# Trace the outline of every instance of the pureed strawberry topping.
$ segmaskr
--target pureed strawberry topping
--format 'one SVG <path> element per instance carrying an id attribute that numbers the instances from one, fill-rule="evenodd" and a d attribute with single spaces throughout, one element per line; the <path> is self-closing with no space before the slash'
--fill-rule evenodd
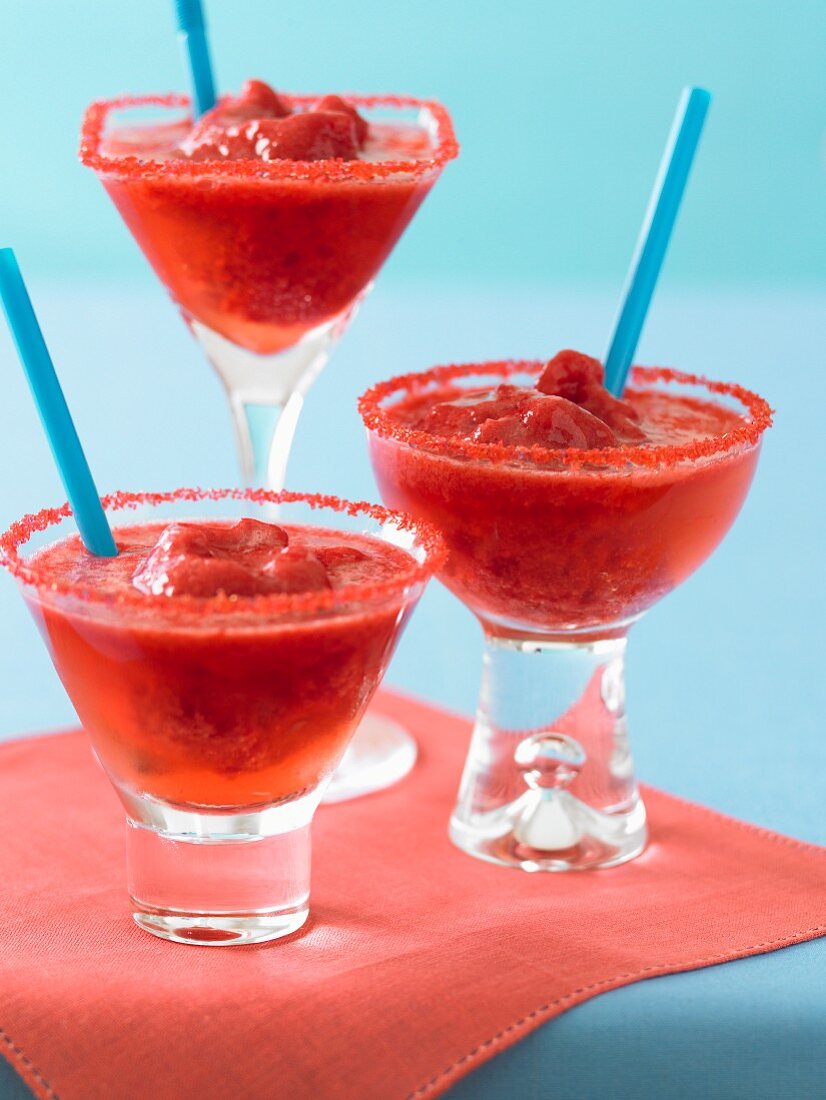
<path id="1" fill-rule="evenodd" d="M 591 450 L 637 445 L 673 444 L 683 440 L 724 433 L 742 421 L 738 413 L 724 406 L 685 395 L 633 391 L 625 400 L 614 397 L 603 385 L 603 365 L 596 359 L 570 349 L 561 351 L 548 362 L 533 387 L 504 383 L 491 388 L 465 388 L 447 385 L 443 390 L 403 400 L 391 410 L 393 418 L 406 426 L 441 438 L 518 447 Z"/>
<path id="2" fill-rule="evenodd" d="M 147 556 L 139 562 L 132 576 L 132 584 L 144 593 L 153 595 L 211 597 L 223 592 L 227 595 L 248 596 L 277 593 L 296 594 L 332 589 L 392 574 L 392 552 L 373 540 L 362 540 L 363 546 L 343 542 L 337 533 L 297 528 L 291 529 L 253 519 L 242 519 L 231 525 L 175 523 L 164 528 Z M 145 538 L 151 535 L 151 529 L 146 529 Z"/>
<path id="3" fill-rule="evenodd" d="M 382 583 L 410 566 L 410 555 L 375 538 L 321 528 L 274 524 L 246 517 L 234 522 L 186 522 L 141 524 L 117 529 L 118 557 L 97 558 L 86 553 L 76 537 L 57 544 L 37 554 L 38 563 L 66 582 L 116 597 L 130 588 L 149 596 L 212 598 L 219 595 L 242 597 L 279 594 L 294 595 Z M 157 608 L 147 608 L 147 613 L 159 613 Z"/>
<path id="4" fill-rule="evenodd" d="M 202 116 L 178 145 L 176 154 L 192 160 L 291 160 L 312 161 L 332 159 L 357 160 L 366 142 L 369 129 L 367 122 L 352 105 L 336 95 L 328 95 L 307 110 L 297 112 L 267 84 L 258 80 L 248 80 L 237 97 L 228 97 Z"/>

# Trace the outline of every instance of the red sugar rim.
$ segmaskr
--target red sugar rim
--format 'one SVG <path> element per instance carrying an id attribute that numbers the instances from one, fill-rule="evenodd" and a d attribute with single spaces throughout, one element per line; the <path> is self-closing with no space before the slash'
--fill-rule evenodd
<path id="1" fill-rule="evenodd" d="M 655 468 L 694 461 L 732 450 L 736 447 L 754 445 L 772 422 L 772 409 L 762 397 L 737 384 L 716 382 L 700 376 L 660 367 L 633 367 L 631 380 L 638 383 L 670 382 L 705 387 L 709 392 L 733 397 L 739 401 L 748 415 L 740 426 L 726 433 L 680 445 L 639 446 L 629 445 L 599 449 L 556 449 L 539 446 L 518 446 L 495 443 L 479 443 L 459 438 L 445 438 L 398 423 L 382 404 L 389 398 L 425 394 L 432 386 L 475 375 L 496 375 L 506 378 L 517 373 L 539 374 L 546 365 L 545 361 L 523 360 L 506 360 L 483 363 L 451 364 L 396 377 L 372 386 L 359 398 L 358 408 L 366 427 L 380 436 L 447 456 L 490 462 L 529 462 L 533 464 L 558 463 L 575 468 L 584 465 L 625 466 L 629 463 Z"/>
<path id="2" fill-rule="evenodd" d="M 440 169 L 460 151 L 447 109 L 436 101 L 403 96 L 349 95 L 341 97 L 359 108 L 419 109 L 428 111 L 436 124 L 436 145 L 431 158 L 412 161 L 321 160 L 317 161 L 278 160 L 269 162 L 251 160 L 195 162 L 183 159 L 152 161 L 136 156 L 107 156 L 100 151 L 107 117 L 111 111 L 134 107 L 187 107 L 190 102 L 188 97 L 178 94 L 129 96 L 93 102 L 86 111 L 81 128 L 80 160 L 95 171 L 126 179 L 193 178 L 206 176 L 242 180 L 365 181 L 403 175 L 422 177 Z M 312 107 L 323 97 L 316 95 L 283 95 L 284 99 L 293 107 Z"/>
<path id="3" fill-rule="evenodd" d="M 250 596 L 229 596 L 223 593 L 211 597 L 147 595 L 135 590 L 114 595 L 53 579 L 37 567 L 38 563 L 22 559 L 18 551 L 35 533 L 45 531 L 73 514 L 68 503 L 26 515 L 11 525 L 0 537 L 0 563 L 21 582 L 58 595 L 77 596 L 90 603 L 146 608 L 153 605 L 172 609 L 214 613 L 240 612 L 269 613 L 324 611 L 351 603 L 390 597 L 427 580 L 442 566 L 447 551 L 440 534 L 432 524 L 400 512 L 365 502 L 356 502 L 330 495 L 260 490 L 180 488 L 169 492 L 116 492 L 100 498 L 107 512 L 130 510 L 142 505 L 155 506 L 182 501 L 248 501 L 261 504 L 304 503 L 315 509 L 325 508 L 352 516 L 364 516 L 381 523 L 394 523 L 399 529 L 416 535 L 425 552 L 425 560 L 417 563 L 411 556 L 411 564 L 391 579 L 371 584 L 353 584 L 334 590 L 295 594 L 262 594 Z"/>

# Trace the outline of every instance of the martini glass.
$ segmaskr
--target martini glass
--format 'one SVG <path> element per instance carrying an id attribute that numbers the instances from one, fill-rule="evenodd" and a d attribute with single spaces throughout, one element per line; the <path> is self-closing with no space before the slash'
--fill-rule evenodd
<path id="1" fill-rule="evenodd" d="M 397 639 L 442 552 L 441 539 L 429 526 L 379 507 L 327 497 L 234 490 L 180 490 L 169 494 L 119 493 L 102 499 L 120 549 L 118 558 L 92 559 L 80 545 L 69 505 L 25 517 L 0 537 L 0 563 L 14 573 L 65 687 L 126 812 L 128 881 L 133 917 L 140 927 L 164 939 L 207 945 L 252 943 L 284 936 L 300 928 L 308 916 L 311 822 L 324 790 L 386 668 Z M 131 575 L 142 555 L 129 547 L 155 542 L 161 529 L 174 522 L 232 522 L 251 515 L 266 518 L 273 504 L 279 507 L 279 523 L 322 532 L 332 555 L 362 553 L 369 543 L 383 566 L 335 590 L 244 596 L 148 595 L 132 586 Z M 56 542 L 58 552 L 80 555 L 101 578 L 93 587 L 72 571 L 50 566 L 49 553 Z M 149 536 L 134 527 L 143 524 L 159 525 Z"/>
<path id="2" fill-rule="evenodd" d="M 363 160 L 191 161 L 168 154 L 191 127 L 187 98 L 180 96 L 140 96 L 96 102 L 87 110 L 82 127 L 81 160 L 94 170 L 220 378 L 230 407 L 244 484 L 283 489 L 292 440 L 306 394 L 405 228 L 458 148 L 448 113 L 439 103 L 403 97 L 348 96 L 371 126 Z M 370 715 L 330 788 L 330 801 L 350 797 L 397 782 L 414 765 L 416 744 L 397 724 Z M 315 106 L 319 96 L 284 96 L 294 112 Z"/>
<path id="3" fill-rule="evenodd" d="M 677 371 L 636 368 L 631 391 L 718 405 L 731 412 L 725 432 L 700 438 L 687 436 L 674 445 L 559 451 L 439 437 L 406 427 L 387 412 L 395 403 L 452 388 L 493 389 L 503 381 L 532 386 L 544 363 L 502 362 L 439 368 L 374 386 L 360 400 L 375 474 L 385 502 L 429 520 L 444 534 L 449 556 L 438 577 L 478 617 L 484 632 L 483 676 L 475 726 L 450 829 L 454 844 L 477 858 L 530 871 L 559 871 L 612 866 L 636 857 L 646 845 L 646 813 L 635 779 L 625 713 L 624 662 L 628 631 L 644 612 L 695 571 L 723 538 L 746 497 L 759 455 L 761 435 L 772 419 L 764 400 L 736 385 L 713 383 Z"/>

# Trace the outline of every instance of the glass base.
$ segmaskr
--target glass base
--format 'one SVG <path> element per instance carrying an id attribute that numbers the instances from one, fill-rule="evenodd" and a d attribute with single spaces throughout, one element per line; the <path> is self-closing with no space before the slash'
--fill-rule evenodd
<path id="1" fill-rule="evenodd" d="M 413 738 L 396 722 L 383 716 L 368 713 L 363 718 L 323 797 L 323 803 L 335 803 L 359 797 L 391 786 L 403 779 L 413 769 L 417 756 L 417 747 Z"/>
<path id="2" fill-rule="evenodd" d="M 528 871 L 564 871 L 612 867 L 640 855 L 647 842 L 646 812 L 637 789 L 627 733 L 623 667 L 626 642 L 624 637 L 566 641 L 487 636 L 485 643 L 483 680 L 473 735 L 450 828 L 451 839 L 461 850 L 483 860 Z"/>
<path id="3" fill-rule="evenodd" d="M 213 946 L 255 943 L 290 935 L 305 923 L 309 910 L 311 818 L 319 800 L 318 791 L 282 805 L 252 812 L 199 812 L 168 807 L 151 800 L 128 798 L 127 859 L 128 885 L 134 921 L 145 931 L 175 942 Z"/>
<path id="4" fill-rule="evenodd" d="M 138 927 L 160 938 L 173 942 L 201 946 L 236 946 L 259 943 L 287 936 L 301 928 L 310 913 L 306 906 L 291 913 L 283 912 L 254 916 L 247 915 L 217 916 L 213 914 L 177 914 L 169 912 L 151 912 L 146 909 L 133 910 L 133 918 Z"/>
<path id="5" fill-rule="evenodd" d="M 454 844 L 466 853 L 482 860 L 531 872 L 540 871 L 554 872 L 613 867 L 633 859 L 644 850 L 647 840 L 646 813 L 642 802 L 638 797 L 632 811 L 619 814 L 597 814 L 572 796 L 566 806 L 563 794 L 559 801 L 535 801 L 524 795 L 522 804 L 516 803 L 471 824 L 455 816 L 451 817 L 450 836 Z"/>

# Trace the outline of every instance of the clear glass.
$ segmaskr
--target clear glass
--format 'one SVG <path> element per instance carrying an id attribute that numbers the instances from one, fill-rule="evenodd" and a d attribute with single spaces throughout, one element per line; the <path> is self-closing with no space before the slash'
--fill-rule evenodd
<path id="1" fill-rule="evenodd" d="M 486 633 L 482 684 L 472 740 L 449 833 L 458 847 L 480 858 L 529 870 L 568 870 L 622 863 L 643 851 L 646 839 L 646 814 L 635 780 L 625 714 L 624 671 L 625 637 L 580 642 L 546 641 L 513 637 L 503 638 Z"/>
<path id="2" fill-rule="evenodd" d="M 84 122 L 82 157 L 97 174 L 218 375 L 228 400 L 244 485 L 283 489 L 292 443 L 305 398 L 392 249 L 449 160 L 458 152 L 449 117 L 439 104 L 402 97 L 350 97 L 376 134 L 389 127 L 422 141 L 414 163 L 379 161 L 258 164 L 253 175 L 249 163 L 191 164 L 183 175 L 174 160 L 157 164 L 154 171 L 130 157 L 149 127 L 168 143 L 186 121 L 186 103 L 178 97 L 141 97 L 92 105 Z M 416 743 L 399 725 L 374 715 L 343 761 L 329 796 L 336 801 L 388 786 L 406 775 L 416 759 Z M 309 106 L 313 97 L 292 97 L 294 110 Z"/>
<path id="3" fill-rule="evenodd" d="M 640 616 L 697 568 L 725 535 L 746 497 L 758 458 L 761 433 L 770 422 L 770 409 L 757 395 L 673 372 L 636 369 L 634 386 L 713 401 L 736 412 L 744 425 L 707 444 L 638 449 L 623 446 L 602 452 L 532 452 L 530 458 L 517 449 L 440 439 L 404 427 L 385 414 L 387 407 L 408 394 L 421 395 L 445 385 L 492 389 L 505 380 L 532 387 L 543 363 L 497 363 L 444 368 L 373 387 L 361 400 L 374 472 L 385 502 L 432 522 L 444 535 L 449 555 L 439 577 L 478 617 L 484 632 L 483 678 L 473 735 L 449 832 L 456 845 L 475 857 L 528 871 L 564 871 L 613 866 L 637 856 L 646 846 L 646 813 L 636 785 L 625 711 L 624 662 L 627 632 Z"/>
<path id="4" fill-rule="evenodd" d="M 311 824 L 314 812 L 384 672 L 398 638 L 438 556 L 438 536 L 384 509 L 319 498 L 234 490 L 205 495 L 195 491 L 157 496 L 120 494 L 104 501 L 113 526 L 186 520 L 233 520 L 246 516 L 312 526 L 369 536 L 405 551 L 410 565 L 382 584 L 363 583 L 333 595 L 190 598 L 147 597 L 135 590 L 117 599 L 57 584 L 28 564 L 37 550 L 76 533 L 71 515 L 40 514 L 44 519 L 3 539 L 0 560 L 14 572 L 67 691 L 126 812 L 128 884 L 134 920 L 145 930 L 172 941 L 212 945 L 252 943 L 284 936 L 302 927 L 309 910 Z"/>
<path id="5" fill-rule="evenodd" d="M 349 97 L 371 127 L 374 142 L 359 161 L 189 161 L 151 149 L 168 150 L 188 132 L 187 101 L 181 97 L 141 96 L 92 104 L 83 123 L 81 157 L 94 170 L 223 383 L 231 410 L 244 482 L 248 486 L 282 489 L 293 436 L 305 394 L 328 361 L 331 352 L 384 263 L 448 161 L 458 153 L 448 113 L 437 103 L 404 97 Z M 312 106 L 315 97 L 287 97 L 296 112 Z"/>

